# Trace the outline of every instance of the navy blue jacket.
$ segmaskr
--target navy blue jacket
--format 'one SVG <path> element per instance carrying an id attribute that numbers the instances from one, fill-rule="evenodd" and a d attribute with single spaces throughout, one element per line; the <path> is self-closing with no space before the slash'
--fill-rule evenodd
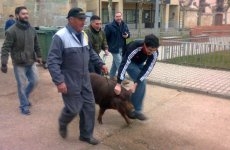
<path id="1" fill-rule="evenodd" d="M 16 20 L 10 19 L 6 21 L 5 26 L 5 31 L 16 22 L 14 21 Z"/>
<path id="2" fill-rule="evenodd" d="M 121 36 L 126 32 L 128 34 L 128 38 L 130 37 L 130 33 L 127 25 L 122 21 L 120 25 L 118 25 L 118 24 L 114 19 L 114 21 L 110 23 L 105 26 L 105 33 L 109 49 L 110 52 L 113 53 L 119 53 L 119 48 L 123 48 L 126 44 L 126 39 Z"/>

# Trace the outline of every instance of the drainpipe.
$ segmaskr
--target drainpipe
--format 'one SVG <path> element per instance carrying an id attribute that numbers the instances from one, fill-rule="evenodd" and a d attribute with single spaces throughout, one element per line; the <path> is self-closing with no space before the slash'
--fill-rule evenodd
<path id="1" fill-rule="evenodd" d="M 159 16 L 159 0 L 156 0 L 155 7 L 155 16 L 154 29 L 154 33 L 157 37 L 159 34 L 158 28 Z"/>
<path id="2" fill-rule="evenodd" d="M 99 17 L 101 17 L 101 0 L 99 0 Z"/>
<path id="3" fill-rule="evenodd" d="M 135 14 L 135 29 L 137 29 L 137 11 L 138 3 L 136 3 Z"/>

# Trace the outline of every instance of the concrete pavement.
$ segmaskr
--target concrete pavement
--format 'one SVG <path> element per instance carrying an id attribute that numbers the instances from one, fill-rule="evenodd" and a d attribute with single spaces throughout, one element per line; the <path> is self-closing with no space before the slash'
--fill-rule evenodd
<path id="1" fill-rule="evenodd" d="M 226 98 L 230 99 L 230 71 L 225 71 L 210 69 L 192 67 L 169 64 L 158 62 L 157 62 L 155 67 L 149 78 L 148 77 L 149 82 L 152 82 L 158 85 L 189 91 L 194 92 L 205 94 L 208 94 L 214 96 Z"/>

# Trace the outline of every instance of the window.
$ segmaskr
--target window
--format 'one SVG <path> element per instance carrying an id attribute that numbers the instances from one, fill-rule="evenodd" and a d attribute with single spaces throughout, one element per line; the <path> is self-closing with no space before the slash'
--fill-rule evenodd
<path id="1" fill-rule="evenodd" d="M 131 10 L 124 10 L 123 18 L 124 22 L 129 23 L 134 23 L 138 21 L 138 12 L 137 12 L 133 9 Z M 137 20 L 136 18 L 137 15 Z"/>
<path id="2" fill-rule="evenodd" d="M 108 9 L 102 9 L 102 17 L 101 17 L 103 25 L 104 24 L 109 23 L 109 16 Z M 112 17 L 114 17 L 115 11 L 116 10 L 112 10 Z"/>

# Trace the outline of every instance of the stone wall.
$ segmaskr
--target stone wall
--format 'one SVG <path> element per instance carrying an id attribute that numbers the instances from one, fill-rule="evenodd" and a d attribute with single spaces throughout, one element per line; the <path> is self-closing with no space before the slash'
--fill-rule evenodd
<path id="1" fill-rule="evenodd" d="M 29 11 L 29 13 L 30 19 L 29 17 L 30 23 L 34 26 L 62 26 L 66 24 L 66 17 L 68 12 L 71 7 L 76 6 L 80 7 L 86 10 L 86 5 L 84 1 L 85 0 L 76 0 L 75 3 L 70 3 L 70 1 L 68 0 L 40 0 L 40 2 L 39 3 L 35 2 L 37 0 L 1 0 L 0 7 L 0 28 L 4 27 L 5 22 L 8 18 L 9 14 L 14 14 L 15 7 L 19 6 L 23 6 L 23 5 L 27 7 Z"/>
<path id="2" fill-rule="evenodd" d="M 192 37 L 203 36 L 216 37 L 229 36 L 230 34 L 230 25 L 220 25 L 218 26 L 203 26 L 191 28 L 190 32 L 190 36 Z"/>

